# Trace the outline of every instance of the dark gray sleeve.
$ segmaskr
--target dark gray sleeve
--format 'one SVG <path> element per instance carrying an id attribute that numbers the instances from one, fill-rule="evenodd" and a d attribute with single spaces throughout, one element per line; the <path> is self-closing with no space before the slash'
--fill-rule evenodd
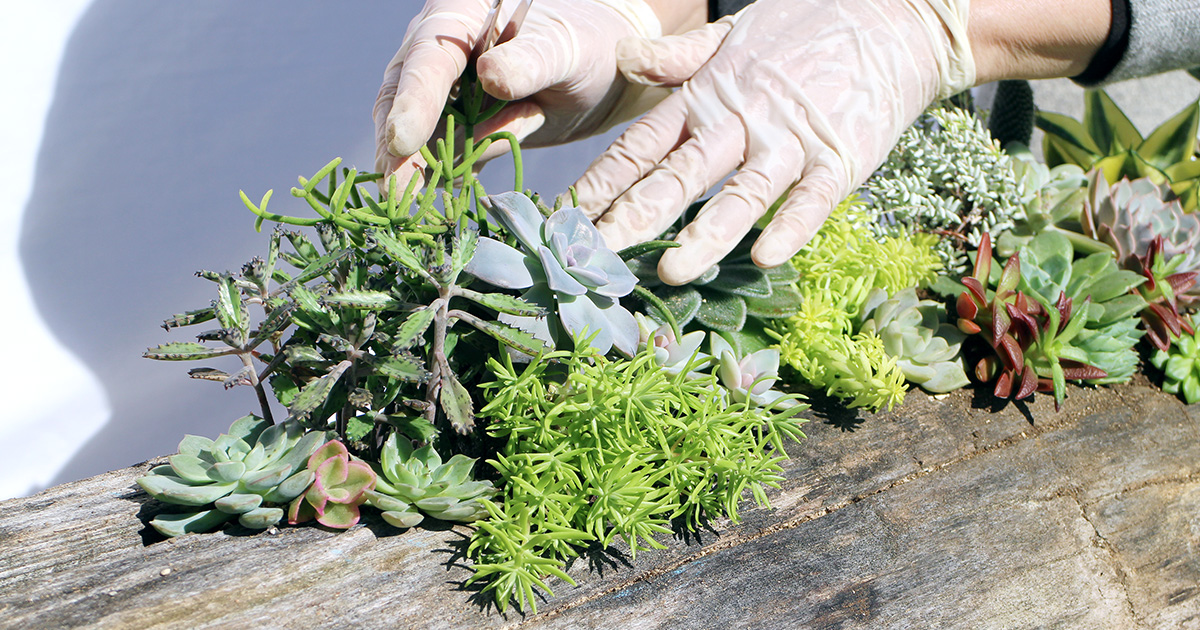
<path id="1" fill-rule="evenodd" d="M 731 15 L 739 11 L 743 8 L 753 3 L 754 0 L 709 0 L 709 21 L 711 22 L 727 15 Z"/>
<path id="2" fill-rule="evenodd" d="M 1200 66 L 1200 0 L 1132 0 L 1130 4 L 1131 14 L 1128 46 L 1123 57 L 1101 82 L 1108 83 L 1155 74 L 1171 70 Z"/>

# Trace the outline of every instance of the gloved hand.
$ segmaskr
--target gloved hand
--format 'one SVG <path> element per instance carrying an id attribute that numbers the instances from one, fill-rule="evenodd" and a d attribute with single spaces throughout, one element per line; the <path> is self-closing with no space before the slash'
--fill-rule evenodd
<path id="1" fill-rule="evenodd" d="M 475 130 L 477 138 L 501 130 L 510 131 L 528 147 L 558 144 L 596 134 L 651 107 L 670 91 L 627 82 L 616 68 L 615 51 L 617 41 L 628 36 L 657 37 L 663 33 L 655 12 L 642 0 L 535 0 L 517 36 L 481 55 L 476 66 L 483 90 L 497 98 L 512 102 L 500 114 Z M 425 166 L 418 152 L 435 132 L 452 87 L 463 73 L 491 4 L 490 0 L 429 0 L 410 24 L 399 51 L 388 65 L 374 109 L 377 145 L 376 170 L 388 174 L 395 171 L 402 188 L 414 172 Z M 496 24 L 506 26 L 517 2 L 505 2 Z M 482 160 L 492 159 L 508 150 L 508 143 L 494 143 Z"/>
<path id="2" fill-rule="evenodd" d="M 626 40 L 618 47 L 618 64 L 629 78 L 651 84 L 682 84 L 682 88 L 629 128 L 587 171 L 576 185 L 584 210 L 595 219 L 610 248 L 618 249 L 658 236 L 694 201 L 736 168 L 736 173 L 676 238 L 683 246 L 665 251 L 658 272 L 665 283 L 681 284 L 696 278 L 730 251 L 777 199 L 787 197 L 752 249 L 753 260 L 764 268 L 784 263 L 808 241 L 835 206 L 879 167 L 903 130 L 932 102 L 972 86 L 976 73 L 967 41 L 967 0 L 759 0 L 739 13 L 687 34 L 656 40 Z"/>

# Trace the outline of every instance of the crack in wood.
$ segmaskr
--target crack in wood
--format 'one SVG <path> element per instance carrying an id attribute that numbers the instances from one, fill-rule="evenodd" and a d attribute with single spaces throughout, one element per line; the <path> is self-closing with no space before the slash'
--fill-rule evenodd
<path id="1" fill-rule="evenodd" d="M 1129 573 L 1119 560 L 1118 555 L 1110 542 L 1099 530 L 1087 514 L 1087 510 L 1077 494 L 1073 493 L 1065 493 L 1062 498 L 1069 498 L 1078 510 L 1080 516 L 1092 531 L 1092 545 L 1103 551 L 1105 556 L 1105 564 L 1113 570 L 1127 611 L 1139 629 L 1148 627 L 1136 609 L 1129 593 Z"/>

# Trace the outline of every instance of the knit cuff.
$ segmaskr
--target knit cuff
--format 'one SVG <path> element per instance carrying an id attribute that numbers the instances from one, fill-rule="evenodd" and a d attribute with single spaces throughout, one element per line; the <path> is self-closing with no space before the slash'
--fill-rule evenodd
<path id="1" fill-rule="evenodd" d="M 709 22 L 713 22 L 725 16 L 734 14 L 749 5 L 755 0 L 709 0 Z"/>
<path id="2" fill-rule="evenodd" d="M 1120 0 L 1129 3 L 1127 47 L 1109 72 L 1095 77 L 1079 75 L 1093 81 L 1076 80 L 1088 86 L 1110 83 L 1175 70 L 1200 66 L 1200 0 Z"/>
<path id="3" fill-rule="evenodd" d="M 1112 9 L 1111 13 L 1112 17 L 1110 29 L 1106 39 L 1085 70 L 1080 74 L 1071 79 L 1084 86 L 1095 85 L 1105 80 L 1122 60 L 1128 47 L 1130 35 L 1130 0 L 1111 0 Z"/>

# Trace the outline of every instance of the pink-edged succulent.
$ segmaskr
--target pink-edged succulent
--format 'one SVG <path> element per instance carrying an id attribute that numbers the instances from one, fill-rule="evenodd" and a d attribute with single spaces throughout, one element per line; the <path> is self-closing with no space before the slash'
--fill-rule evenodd
<path id="1" fill-rule="evenodd" d="M 709 355 L 698 351 L 705 338 L 705 331 L 695 331 L 688 333 L 677 339 L 673 329 L 667 324 L 660 325 L 652 319 L 640 313 L 635 313 L 639 328 L 639 351 L 648 346 L 653 348 L 656 363 L 669 373 L 677 374 L 690 367 L 705 367 L 708 363 Z"/>
<path id="2" fill-rule="evenodd" d="M 296 498 L 289 507 L 288 522 L 294 524 L 315 518 L 320 524 L 337 529 L 347 529 L 358 523 L 360 516 L 360 507 L 367 499 L 367 492 L 374 489 L 376 484 L 376 474 L 368 464 L 352 457 L 340 440 L 329 441 L 311 455 L 306 466 L 315 476 L 313 483 L 306 493 Z"/>
<path id="3" fill-rule="evenodd" d="M 771 389 L 777 380 L 780 361 L 780 354 L 778 348 L 770 348 L 757 351 L 739 358 L 731 344 L 718 334 L 711 334 L 710 346 L 713 356 L 717 361 L 716 373 L 721 383 L 731 394 L 734 402 L 748 402 L 758 406 L 768 407 L 787 408 L 795 406 L 798 402 L 784 393 Z"/>

